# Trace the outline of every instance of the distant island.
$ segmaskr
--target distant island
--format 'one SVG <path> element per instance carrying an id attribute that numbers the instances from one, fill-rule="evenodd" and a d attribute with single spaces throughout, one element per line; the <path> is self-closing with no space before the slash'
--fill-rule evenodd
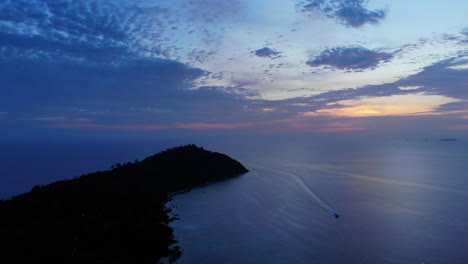
<path id="1" fill-rule="evenodd" d="M 432 139 L 424 139 L 424 141 L 457 141 L 457 139 L 455 138 L 446 138 L 434 139 L 430 138 Z"/>
<path id="2" fill-rule="evenodd" d="M 172 263 L 180 257 L 182 251 L 176 244 L 172 228 L 168 225 L 174 219 L 169 216 L 170 210 L 164 206 L 171 198 L 171 194 L 240 175 L 249 171 L 242 164 L 226 155 L 205 150 L 194 145 L 188 145 L 181 147 L 171 148 L 143 160 L 116 165 L 110 170 L 83 175 L 74 179 L 55 182 L 44 186 L 35 186 L 31 191 L 0 202 L 0 238 L 2 245 L 1 263 L 84 263 L 88 264 L 95 263 L 136 263 L 159 263 L 162 259 Z"/>

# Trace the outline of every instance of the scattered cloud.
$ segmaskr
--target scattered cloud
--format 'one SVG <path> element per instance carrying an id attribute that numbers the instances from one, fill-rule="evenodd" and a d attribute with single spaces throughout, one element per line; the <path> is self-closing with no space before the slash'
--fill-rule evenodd
<path id="1" fill-rule="evenodd" d="M 211 57 L 215 55 L 217 53 L 213 51 L 210 51 L 194 49 L 195 50 L 190 51 L 188 55 L 187 56 L 191 62 L 194 62 L 203 63 L 211 59 Z"/>
<path id="2" fill-rule="evenodd" d="M 327 49 L 314 58 L 306 62 L 306 64 L 312 67 L 329 66 L 342 70 L 359 71 L 374 69 L 381 63 L 390 61 L 394 56 L 394 53 L 381 52 L 360 47 L 339 47 L 335 48 Z"/>
<path id="3" fill-rule="evenodd" d="M 245 10 L 245 6 L 241 0 L 222 1 L 216 0 L 194 0 L 190 1 L 179 1 L 182 3 L 177 7 L 181 9 L 187 9 L 185 10 L 188 20 L 195 21 L 201 21 L 205 23 L 219 23 L 226 20 L 235 20 L 242 16 Z M 169 3 L 173 4 L 171 0 Z"/>
<path id="4" fill-rule="evenodd" d="M 281 56 L 280 54 L 282 54 L 279 52 L 274 50 L 267 47 L 266 47 L 253 51 L 254 54 L 259 57 L 277 58 Z"/>
<path id="5" fill-rule="evenodd" d="M 366 8 L 366 0 L 301 0 L 299 6 L 303 12 L 311 12 L 315 11 L 323 14 L 329 18 L 333 19 L 342 24 L 349 27 L 359 28 L 366 24 L 379 24 L 386 16 L 387 11 L 383 9 L 370 10 Z"/>
<path id="6" fill-rule="evenodd" d="M 45 0 L 29 1 L 19 0 L 17 1 L 6 1 L 0 4 L 1 29 L 0 37 L 2 44 L 1 57 L 6 57 L 34 59 L 72 60 L 79 61 L 87 60 L 92 61 L 110 61 L 114 58 L 123 56 L 131 50 L 125 44 L 131 41 L 128 34 L 127 22 L 134 14 L 133 9 L 126 13 L 111 4 L 104 4 L 100 2 L 83 0 L 77 1 L 55 1 Z"/>
<path id="7" fill-rule="evenodd" d="M 165 1 L 25 0 L 7 0 L 0 3 L 0 76 L 2 88 L 0 119 L 16 120 L 60 128 L 77 129 L 102 129 L 147 131 L 169 129 L 207 130 L 212 129 L 224 130 L 273 128 L 286 125 L 305 131 L 320 131 L 324 132 L 365 130 L 368 126 L 344 121 L 329 122 L 344 117 L 349 118 L 415 115 L 466 115 L 468 63 L 465 53 L 459 52 L 458 57 L 437 62 L 427 67 L 416 55 L 408 64 L 419 63 L 418 73 L 391 83 L 363 86 L 359 88 L 334 90 L 319 87 L 321 80 L 339 72 L 321 76 L 320 68 L 357 72 L 374 70 L 382 64 L 412 52 L 419 44 L 415 44 L 400 53 L 369 49 L 358 46 L 341 46 L 325 49 L 304 63 L 298 43 L 264 41 L 263 34 L 255 37 L 262 40 L 249 46 L 229 47 L 238 43 L 223 39 L 223 30 L 231 28 L 229 37 L 242 38 L 244 27 L 236 27 L 234 23 L 250 23 L 249 13 L 243 10 L 247 1 L 187 0 Z M 365 0 L 300 0 L 300 8 L 304 13 L 318 12 L 348 27 L 357 28 L 382 22 L 388 12 L 383 9 L 368 9 Z M 263 90 L 280 91 L 278 98 L 284 98 L 282 92 L 289 90 L 302 96 L 285 100 L 262 100 L 260 94 Z M 236 74 L 239 67 L 227 58 L 234 58 L 237 53 L 258 64 L 244 64 L 242 70 L 253 71 L 246 74 Z M 466 28 L 447 41 L 451 45 L 466 45 L 468 29 Z M 310 71 L 309 66 L 319 73 L 302 79 L 293 74 Z M 200 68 L 206 65 L 215 68 L 212 74 Z M 217 59 L 215 66 L 209 65 L 213 57 Z M 211 82 L 202 83 L 203 78 L 210 78 Z M 292 91 L 298 87 L 308 92 Z M 278 63 L 272 63 L 269 59 L 277 59 Z M 321 119 L 320 124 L 309 123 Z M 282 55 L 287 49 L 288 57 Z"/>
<path id="8" fill-rule="evenodd" d="M 85 63 L 120 63 L 121 58 L 132 57 L 155 57 L 199 63 L 209 60 L 214 54 L 213 50 L 219 42 L 226 23 L 236 23 L 243 15 L 244 5 L 241 0 L 226 1 L 204 0 L 191 1 L 187 0 L 173 1 L 137 1 L 51 0 L 7 0 L 0 3 L 0 58 L 21 58 L 39 60 L 71 61 Z M 203 49 L 190 47 L 187 40 L 199 47 L 203 45 Z M 181 34 L 185 36 L 182 40 L 177 36 Z"/>

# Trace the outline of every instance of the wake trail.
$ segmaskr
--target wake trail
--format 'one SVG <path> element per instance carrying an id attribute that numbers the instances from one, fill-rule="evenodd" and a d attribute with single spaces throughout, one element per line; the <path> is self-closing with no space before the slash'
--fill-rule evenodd
<path id="1" fill-rule="evenodd" d="M 384 179 L 372 176 L 358 174 L 329 169 L 327 168 L 320 168 L 320 166 L 316 166 L 305 164 L 296 163 L 292 163 L 287 165 L 298 167 L 308 168 L 316 171 L 320 171 L 333 174 L 347 176 L 363 180 L 370 181 L 378 183 L 398 185 L 409 187 L 419 188 L 451 193 L 468 196 L 468 192 L 463 190 L 456 189 L 438 186 L 426 184 L 419 183 L 415 183 L 403 181 Z"/>
<path id="2" fill-rule="evenodd" d="M 311 197 L 320 205 L 320 207 L 332 215 L 336 217 L 340 216 L 339 215 L 335 209 L 334 209 L 322 200 L 299 176 L 291 173 L 279 170 L 267 168 L 259 166 L 254 166 L 263 170 L 269 171 L 289 176 L 290 177 Z"/>

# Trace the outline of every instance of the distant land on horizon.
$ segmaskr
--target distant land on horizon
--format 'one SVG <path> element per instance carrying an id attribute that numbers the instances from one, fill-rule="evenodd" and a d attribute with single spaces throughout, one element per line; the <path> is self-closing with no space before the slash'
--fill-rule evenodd
<path id="1" fill-rule="evenodd" d="M 216 181 L 227 179 L 249 172 L 242 164 L 224 154 L 208 151 L 194 145 L 187 145 L 181 147 L 171 148 L 140 161 L 117 164 L 110 170 L 86 174 L 74 179 L 59 181 L 43 186 L 36 186 L 29 192 L 15 196 L 7 200 L 0 200 L 0 228 L 5 252 L 0 258 L 4 263 L 26 263 L 30 262 L 49 263 L 156 263 L 163 258 L 172 263 L 180 257 L 182 251 L 176 244 L 172 229 L 168 224 L 175 219 L 168 216 L 171 210 L 165 207 L 172 194 Z"/>

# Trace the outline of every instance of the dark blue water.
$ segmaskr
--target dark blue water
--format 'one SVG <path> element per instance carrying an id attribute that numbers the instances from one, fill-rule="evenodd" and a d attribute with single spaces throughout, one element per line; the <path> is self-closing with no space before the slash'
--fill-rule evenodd
<path id="1" fill-rule="evenodd" d="M 352 143 L 317 143 L 277 144 L 265 145 L 251 153 L 242 153 L 241 160 L 248 165 L 251 172 L 239 178 L 209 186 L 175 197 L 172 204 L 181 219 L 173 223 L 184 252 L 179 264 L 202 263 L 422 263 L 467 263 L 468 254 L 468 146 L 463 142 L 394 142 Z M 338 212 L 340 217 L 335 219 L 330 210 Z"/>
<path id="2" fill-rule="evenodd" d="M 172 223 L 184 252 L 179 264 L 206 263 L 454 263 L 466 263 L 468 256 L 468 148 L 467 142 L 410 142 L 402 141 L 380 142 L 317 142 L 313 140 L 252 140 L 248 142 L 229 139 L 217 140 L 189 140 L 46 142 L 13 142 L 0 144 L 0 199 L 31 190 L 32 186 L 109 168 L 112 164 L 140 159 L 170 147 L 194 142 L 206 148 L 226 153 L 244 163 L 251 171 L 243 176 L 178 195 L 171 204 L 181 219 Z M 335 219 L 333 212 L 337 212 L 340 217 Z"/>

